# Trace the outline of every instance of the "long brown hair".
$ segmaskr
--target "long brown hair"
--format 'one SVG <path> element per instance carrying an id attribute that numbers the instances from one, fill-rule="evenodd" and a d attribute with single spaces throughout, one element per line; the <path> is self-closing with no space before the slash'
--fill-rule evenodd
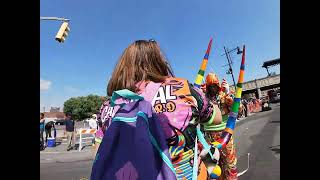
<path id="1" fill-rule="evenodd" d="M 153 40 L 145 41 L 147 40 L 138 40 L 133 43 L 126 48 L 120 58 L 113 72 L 108 84 L 107 93 L 110 97 L 114 91 L 122 89 L 127 89 L 136 92 L 137 90 L 136 83 L 142 81 L 163 82 L 166 77 L 174 77 L 171 67 L 163 54 L 160 49 L 159 45 Z"/>

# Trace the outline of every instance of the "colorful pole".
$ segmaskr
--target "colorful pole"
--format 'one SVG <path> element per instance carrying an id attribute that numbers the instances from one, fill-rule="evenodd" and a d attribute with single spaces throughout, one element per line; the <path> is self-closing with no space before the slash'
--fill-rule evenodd
<path id="1" fill-rule="evenodd" d="M 225 129 L 220 139 L 213 143 L 213 145 L 219 149 L 226 146 L 226 145 L 229 141 L 234 131 L 235 124 L 239 109 L 241 99 L 242 89 L 242 84 L 244 79 L 245 61 L 245 46 L 243 46 L 242 60 L 241 63 L 239 76 L 237 85 L 236 90 L 236 92 L 233 104 L 232 105 L 231 111 L 229 114 L 227 124 Z"/>
<path id="2" fill-rule="evenodd" d="M 211 48 L 212 40 L 212 38 L 211 38 L 206 52 L 201 65 L 200 67 L 200 71 L 199 69 L 198 74 L 195 81 L 194 86 L 200 88 L 202 82 L 204 77 L 204 75 L 208 61 L 209 56 Z"/>

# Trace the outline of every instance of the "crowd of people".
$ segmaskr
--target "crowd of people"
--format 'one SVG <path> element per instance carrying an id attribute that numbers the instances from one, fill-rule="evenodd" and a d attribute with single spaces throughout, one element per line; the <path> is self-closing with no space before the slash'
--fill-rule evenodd
<path id="1" fill-rule="evenodd" d="M 168 154 L 171 162 L 165 161 L 171 169 L 176 179 L 192 179 L 192 174 L 194 165 L 194 161 L 193 157 L 200 156 L 199 162 L 198 179 L 207 179 L 234 180 L 238 179 L 236 148 L 234 142 L 234 135 L 217 153 L 213 147 L 213 152 L 205 152 L 206 145 L 197 141 L 197 127 L 201 127 L 201 133 L 203 133 L 205 140 L 210 146 L 214 147 L 215 142 L 222 137 L 227 124 L 235 96 L 235 92 L 231 90 L 225 78 L 220 82 L 216 74 L 209 72 L 205 79 L 205 83 L 199 88 L 188 82 L 186 79 L 175 77 L 172 69 L 166 58 L 161 51 L 157 42 L 153 40 L 137 40 L 125 49 L 116 66 L 107 87 L 107 93 L 111 98 L 105 101 L 101 107 L 99 113 L 88 120 L 90 128 L 97 129 L 95 136 L 95 150 L 97 154 L 92 170 L 91 179 L 108 179 L 109 172 L 104 172 L 113 161 L 107 162 L 111 155 L 104 152 L 114 152 L 116 155 L 117 147 L 111 147 L 110 141 L 116 141 L 119 136 L 111 133 L 122 133 L 121 137 L 128 133 L 124 131 L 116 132 L 110 130 L 114 116 L 118 113 L 124 114 L 135 108 L 122 109 L 127 105 L 139 100 L 144 100 L 153 107 L 152 112 L 150 116 L 155 116 L 165 139 L 166 152 L 162 152 L 161 158 L 165 159 L 163 154 Z M 66 117 L 67 151 L 73 149 L 75 137 L 75 126 L 70 114 L 67 112 Z M 40 113 L 40 143 L 45 147 L 47 141 L 47 137 L 51 137 L 51 128 L 54 128 L 54 122 L 45 124 L 44 114 Z M 247 115 L 252 104 L 259 104 L 258 100 L 248 101 L 242 100 L 240 104 L 239 111 Z M 128 118 L 123 118 L 119 121 L 129 122 Z M 43 134 L 44 130 L 46 133 L 46 140 L 44 141 Z M 220 166 L 213 166 L 218 163 Z M 195 153 L 201 153 L 194 156 Z M 211 153 L 215 155 L 208 156 Z"/>
<path id="2" fill-rule="evenodd" d="M 53 121 L 45 122 L 44 113 L 40 113 L 40 150 L 41 150 L 45 149 L 48 143 L 48 138 L 52 138 L 52 129 L 54 132 L 54 137 L 56 136 L 56 132 L 55 125 Z M 45 139 L 44 136 L 44 131 L 45 133 Z"/>
<path id="3" fill-rule="evenodd" d="M 49 138 L 53 138 L 55 139 L 57 135 L 55 124 L 55 122 L 53 121 L 46 122 L 45 115 L 44 113 L 40 113 L 40 151 L 45 149 L 48 145 L 48 140 Z M 74 149 L 75 143 L 75 123 L 70 113 L 66 113 L 66 117 L 65 124 L 66 122 L 65 132 L 67 136 L 67 151 L 69 151 L 72 149 Z M 53 137 L 52 135 L 52 129 L 54 133 Z M 45 139 L 44 136 L 44 131 L 45 133 Z"/>

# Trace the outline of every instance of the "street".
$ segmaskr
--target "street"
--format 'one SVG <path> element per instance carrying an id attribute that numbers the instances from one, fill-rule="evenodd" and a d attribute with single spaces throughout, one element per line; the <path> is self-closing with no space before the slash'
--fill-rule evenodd
<path id="1" fill-rule="evenodd" d="M 238 157 L 238 171 L 240 172 L 247 168 L 247 153 L 250 153 L 250 168 L 244 175 L 240 176 L 239 180 L 275 180 L 280 179 L 280 104 L 274 104 L 271 111 L 261 112 L 257 113 L 250 117 L 244 120 L 237 123 L 235 137 L 237 151 Z"/>
<path id="2" fill-rule="evenodd" d="M 238 158 L 238 171 L 240 172 L 247 168 L 247 153 L 250 153 L 250 167 L 248 171 L 238 179 L 243 180 L 275 180 L 280 179 L 280 104 L 272 104 L 272 110 L 269 111 L 256 113 L 244 119 L 237 122 L 235 135 L 235 139 Z M 47 152 L 40 153 L 40 176 L 41 180 L 72 180 L 89 179 L 90 175 L 93 158 L 92 152 L 92 148 L 89 147 L 80 152 L 76 151 L 64 152 L 63 151 L 55 153 Z M 72 160 L 71 156 L 75 157 Z"/>
<path id="3" fill-rule="evenodd" d="M 41 164 L 41 168 L 40 179 L 43 180 L 49 180 L 53 179 L 60 180 L 78 180 L 83 179 L 81 180 L 89 179 L 90 171 L 91 173 L 92 160 L 88 161 L 80 161 L 76 162 L 60 163 L 53 163 Z"/>

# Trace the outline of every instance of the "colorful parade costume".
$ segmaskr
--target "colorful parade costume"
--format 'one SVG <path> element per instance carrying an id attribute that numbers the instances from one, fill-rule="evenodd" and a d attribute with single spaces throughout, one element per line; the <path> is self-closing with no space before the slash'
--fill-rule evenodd
<path id="1" fill-rule="evenodd" d="M 201 124 L 207 122 L 211 117 L 213 113 L 213 105 L 201 91 L 201 90 L 188 83 L 187 80 L 180 78 L 168 78 L 162 83 L 157 83 L 150 81 L 143 81 L 136 84 L 138 90 L 137 94 L 145 99 L 144 100 L 150 103 L 154 109 L 166 139 L 167 140 L 168 150 L 177 179 L 181 180 L 186 179 L 191 180 L 194 176 L 194 158 L 198 156 L 198 152 L 194 156 L 198 144 L 197 137 L 198 132 L 196 128 L 197 124 Z M 101 129 L 107 133 L 110 126 L 114 120 L 113 117 L 118 110 L 113 108 L 110 101 L 106 101 L 102 106 L 98 117 L 104 124 Z M 106 136 L 104 136 L 100 149 L 109 144 L 105 140 Z M 205 57 L 208 58 L 212 41 L 211 39 Z M 202 67 L 205 67 L 205 63 Z"/>
<path id="2" fill-rule="evenodd" d="M 213 107 L 202 92 L 188 83 L 187 80 L 179 78 L 168 78 L 164 83 L 144 82 L 137 83 L 139 90 L 138 94 L 143 97 L 146 101 L 151 103 L 154 108 L 167 141 L 168 149 L 171 160 L 176 173 L 177 179 L 186 179 L 191 180 L 193 172 L 193 165 L 192 161 L 194 156 L 194 146 L 196 134 L 196 125 L 199 123 L 204 123 L 210 119 L 213 111 Z M 111 123 L 113 115 L 117 110 L 112 108 L 110 105 L 110 101 L 106 101 L 101 108 L 100 115 L 100 119 L 104 121 L 106 131 Z"/>
<path id="3" fill-rule="evenodd" d="M 208 142 L 216 147 L 220 150 L 220 157 L 219 164 L 222 170 L 222 175 L 217 179 L 224 180 L 233 180 L 237 179 L 238 175 L 236 166 L 237 162 L 236 153 L 232 135 L 235 124 L 237 117 L 240 105 L 241 96 L 244 73 L 245 51 L 245 47 L 244 47 L 238 82 L 236 92 L 235 94 L 229 90 L 229 86 L 225 80 L 221 83 L 220 90 L 214 97 L 211 93 L 211 96 L 220 106 L 223 117 L 222 123 L 220 125 L 216 125 L 209 121 L 204 124 L 204 128 L 206 139 Z M 211 91 L 210 87 L 213 86 L 219 88 L 219 84 L 216 76 L 212 74 L 209 74 L 206 79 L 206 84 L 202 86 L 202 89 L 205 89 L 205 91 Z"/>
<path id="4" fill-rule="evenodd" d="M 150 81 L 143 81 L 136 84 L 138 88 L 138 92 L 132 93 L 142 99 L 144 103 L 150 104 L 155 112 L 147 113 L 148 117 L 143 118 L 148 119 L 156 113 L 157 121 L 152 121 L 159 123 L 167 144 L 167 150 L 164 146 L 158 147 L 161 157 L 175 175 L 174 179 L 171 175 L 166 178 L 165 174 L 152 179 L 170 179 L 193 180 L 197 179 L 198 167 L 201 162 L 197 160 L 199 156 L 203 162 L 201 169 L 205 168 L 210 179 L 218 179 L 221 174 L 221 169 L 218 163 L 225 164 L 232 164 L 223 157 L 232 140 L 232 136 L 235 125 L 236 116 L 238 111 L 241 94 L 241 84 L 243 80 L 244 66 L 244 57 L 243 55 L 242 63 L 237 90 L 227 122 L 224 129 L 213 137 L 214 141 L 210 141 L 210 146 L 206 141 L 200 129 L 200 124 L 208 127 L 215 117 L 214 105 L 210 99 L 200 90 L 200 82 L 202 81 L 210 50 L 212 41 L 211 39 L 203 62 L 194 86 L 190 85 L 187 80 L 179 78 L 167 78 L 163 83 L 157 83 Z M 112 170 L 112 166 L 108 162 L 106 156 L 113 158 L 111 152 L 112 143 L 108 144 L 112 138 L 122 138 L 125 143 L 126 133 L 122 133 L 112 134 L 116 128 L 130 127 L 130 132 L 135 132 L 134 128 L 142 127 L 135 124 L 130 125 L 130 122 L 138 123 L 137 119 L 141 121 L 141 117 L 146 115 L 128 118 L 126 113 L 136 108 L 132 105 L 127 108 L 119 108 L 136 101 L 129 101 L 130 97 L 125 103 L 115 101 L 113 94 L 110 101 L 106 101 L 102 106 L 98 116 L 103 125 L 100 128 L 106 135 L 102 137 L 102 141 L 94 163 L 94 172 L 91 177 L 95 177 L 100 180 L 102 176 L 106 177 L 101 171 L 105 170 L 108 171 Z M 125 173 L 127 177 L 135 177 L 135 179 L 147 179 L 141 175 L 148 172 L 140 174 L 128 172 L 123 169 L 127 168 L 131 169 L 139 168 L 138 172 L 142 172 L 143 163 L 136 164 L 131 162 L 122 168 L 122 163 L 112 159 L 121 171 L 121 174 L 115 173 L 123 178 Z M 137 154 L 143 154 L 143 148 L 136 152 L 139 146 L 135 144 L 141 144 L 140 139 L 136 137 L 137 143 L 130 144 Z M 128 147 L 125 151 L 118 151 L 116 156 L 121 158 L 121 153 L 130 150 Z M 139 162 L 143 159 L 148 162 L 148 157 L 139 158 Z M 120 121 L 127 122 L 124 126 L 120 126 Z M 123 113 L 121 119 L 116 115 Z M 100 149 L 104 156 L 99 156 Z M 109 149 L 111 151 L 102 151 L 102 149 Z M 171 161 L 168 163 L 167 154 Z M 135 136 L 130 136 L 130 139 L 135 138 Z M 114 107 L 113 103 L 119 105 Z M 221 153 L 223 158 L 219 159 Z M 127 158 L 136 159 L 131 156 Z M 245 48 L 242 53 L 245 54 Z M 124 144 L 120 142 L 115 144 Z M 225 173 L 220 177 L 224 177 Z M 148 146 L 150 151 L 149 141 Z"/>
<path id="5" fill-rule="evenodd" d="M 222 121 L 220 125 L 213 124 L 213 118 L 204 124 L 204 129 L 205 135 L 207 142 L 211 144 L 221 138 L 224 129 L 226 128 L 228 117 L 233 101 L 232 97 L 228 93 L 229 87 L 225 80 L 219 86 L 219 81 L 216 75 L 212 73 L 209 73 L 206 78 L 206 87 L 215 86 L 219 89 L 218 93 L 212 97 L 214 101 L 218 104 L 222 114 Z M 237 161 L 235 147 L 234 142 L 232 136 L 229 141 L 225 147 L 221 148 L 220 155 L 219 165 L 222 171 L 221 175 L 218 179 L 229 180 L 237 179 L 237 170 L 236 165 Z"/>

